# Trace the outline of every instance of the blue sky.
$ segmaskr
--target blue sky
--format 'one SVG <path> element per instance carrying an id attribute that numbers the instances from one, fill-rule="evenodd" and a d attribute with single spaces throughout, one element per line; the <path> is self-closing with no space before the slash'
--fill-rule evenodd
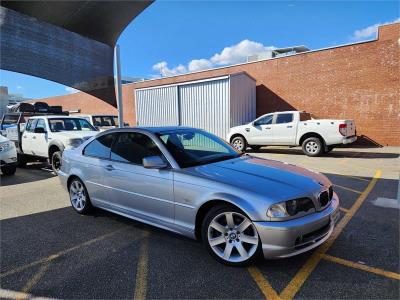
<path id="1" fill-rule="evenodd" d="M 121 49 L 122 74 L 127 76 L 151 78 L 162 75 L 166 76 L 242 62 L 247 55 L 263 52 L 271 47 L 284 47 L 298 45 L 305 45 L 312 49 L 322 48 L 376 38 L 376 25 L 399 20 L 399 1 L 393 1 L 229 1 L 156 1 L 132 22 L 118 39 Z M 36 98 L 71 93 L 70 89 L 56 83 L 24 75 L 1 70 L 0 84 L 8 86 L 11 93 L 22 93 L 25 97 Z"/>

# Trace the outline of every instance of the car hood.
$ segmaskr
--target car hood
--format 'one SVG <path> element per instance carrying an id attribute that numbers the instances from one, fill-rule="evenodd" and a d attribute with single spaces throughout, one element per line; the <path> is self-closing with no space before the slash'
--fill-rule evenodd
<path id="1" fill-rule="evenodd" d="M 1 135 L 0 136 L 0 144 L 1 142 L 5 142 L 9 141 L 9 139 Z"/>
<path id="2" fill-rule="evenodd" d="M 314 195 L 318 193 L 324 187 L 329 187 L 331 184 L 328 178 L 319 173 L 287 163 L 248 156 L 216 163 L 194 167 L 191 171 L 203 177 L 230 185 L 236 188 L 240 188 L 268 196 L 274 199 L 279 199 L 283 200 Z"/>
<path id="3" fill-rule="evenodd" d="M 56 132 L 55 134 L 60 137 L 64 137 L 66 139 L 81 138 L 83 139 L 92 137 L 99 133 L 98 131 L 59 131 L 61 132 Z"/>

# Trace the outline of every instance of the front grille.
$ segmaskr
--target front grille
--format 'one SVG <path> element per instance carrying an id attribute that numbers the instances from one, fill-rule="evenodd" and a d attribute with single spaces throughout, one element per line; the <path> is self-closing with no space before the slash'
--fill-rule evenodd
<path id="1" fill-rule="evenodd" d="M 330 199 L 329 193 L 328 191 L 324 191 L 320 193 L 318 198 L 320 203 L 321 207 L 324 207 L 329 203 Z"/>

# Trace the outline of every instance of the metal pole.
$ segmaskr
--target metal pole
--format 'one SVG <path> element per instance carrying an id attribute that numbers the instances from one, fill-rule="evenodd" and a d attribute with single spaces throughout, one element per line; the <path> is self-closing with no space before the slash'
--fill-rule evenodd
<path id="1" fill-rule="evenodd" d="M 121 76 L 120 55 L 120 49 L 119 45 L 116 45 L 114 49 L 115 69 L 115 77 L 114 81 L 115 81 L 116 92 L 116 96 L 118 112 L 118 124 L 120 128 L 124 127 L 123 114 L 122 90 Z"/>

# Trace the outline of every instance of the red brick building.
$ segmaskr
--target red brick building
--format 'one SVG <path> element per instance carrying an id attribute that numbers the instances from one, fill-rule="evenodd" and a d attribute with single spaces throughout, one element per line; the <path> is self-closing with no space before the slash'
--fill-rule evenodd
<path id="1" fill-rule="evenodd" d="M 356 121 L 358 135 L 364 140 L 368 140 L 383 145 L 400 146 L 400 23 L 379 26 L 378 38 L 376 40 L 302 53 L 286 57 L 282 57 L 182 75 L 171 77 L 123 85 L 124 117 L 126 121 L 135 126 L 135 89 L 219 76 L 244 71 L 257 80 L 257 115 L 261 115 L 269 112 L 287 110 L 306 110 L 322 118 L 352 119 Z M 82 113 L 117 113 L 115 108 L 96 98 L 84 93 L 77 93 L 62 96 L 40 99 L 52 105 L 62 105 L 65 110 L 80 109 Z"/>

